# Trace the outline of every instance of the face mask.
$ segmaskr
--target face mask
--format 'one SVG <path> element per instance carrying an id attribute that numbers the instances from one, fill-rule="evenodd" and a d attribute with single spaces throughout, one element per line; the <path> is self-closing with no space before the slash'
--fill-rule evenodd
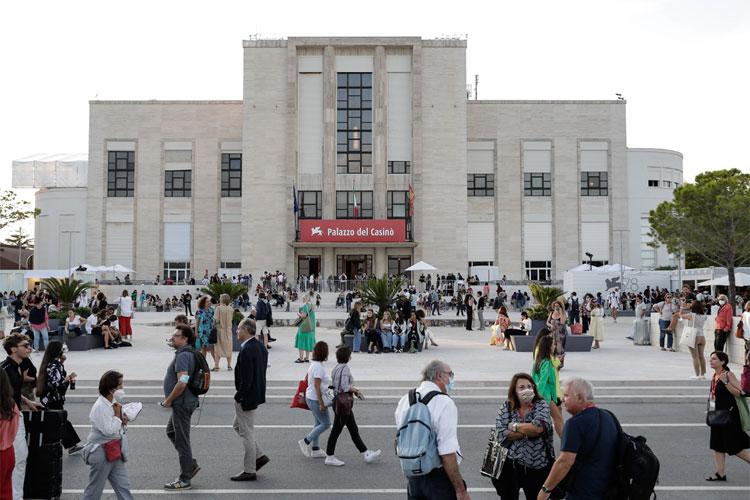
<path id="1" fill-rule="evenodd" d="M 525 390 L 518 391 L 517 394 L 519 398 L 519 399 L 522 403 L 526 404 L 532 401 L 534 396 L 534 390 L 532 389 L 523 389 Z"/>
<path id="2" fill-rule="evenodd" d="M 453 391 L 455 387 L 455 380 L 454 376 L 451 376 L 447 385 L 446 386 L 446 392 L 449 393 L 453 392 Z"/>
<path id="3" fill-rule="evenodd" d="M 113 394 L 114 400 L 119 403 L 123 402 L 125 397 L 125 393 L 124 389 L 117 389 Z"/>
<path id="4" fill-rule="evenodd" d="M 719 300 L 719 304 L 722 305 L 723 305 L 727 302 L 724 300 Z"/>

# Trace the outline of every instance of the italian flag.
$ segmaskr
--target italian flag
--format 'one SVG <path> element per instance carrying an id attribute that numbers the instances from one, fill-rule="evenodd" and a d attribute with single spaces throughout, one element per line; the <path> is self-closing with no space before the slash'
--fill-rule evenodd
<path id="1" fill-rule="evenodd" d="M 357 202 L 356 191 L 354 191 L 354 183 L 353 186 L 353 191 L 352 189 L 353 197 L 353 214 L 354 218 L 358 218 L 359 216 L 359 206 Z"/>

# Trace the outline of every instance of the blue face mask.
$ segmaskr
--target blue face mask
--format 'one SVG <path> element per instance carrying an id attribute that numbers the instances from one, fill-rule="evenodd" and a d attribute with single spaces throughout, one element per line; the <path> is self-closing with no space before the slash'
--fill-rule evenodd
<path id="1" fill-rule="evenodd" d="M 454 376 L 451 376 L 447 385 L 446 386 L 446 392 L 449 393 L 453 392 L 453 391 L 455 387 L 455 380 Z"/>

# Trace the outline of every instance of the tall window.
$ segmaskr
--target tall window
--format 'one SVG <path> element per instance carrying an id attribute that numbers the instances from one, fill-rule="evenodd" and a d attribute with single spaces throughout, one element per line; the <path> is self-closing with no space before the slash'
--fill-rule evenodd
<path id="1" fill-rule="evenodd" d="M 408 215 L 408 191 L 387 191 L 387 218 L 406 218 Z"/>
<path id="2" fill-rule="evenodd" d="M 336 191 L 336 219 L 344 219 L 355 218 L 354 207 L 355 194 L 356 196 L 357 205 L 359 208 L 359 213 L 356 218 L 373 219 L 373 191 Z"/>
<path id="3" fill-rule="evenodd" d="M 551 261 L 525 261 L 525 270 L 527 279 L 534 281 L 549 281 L 551 274 Z"/>
<path id="4" fill-rule="evenodd" d="M 646 215 L 642 215 L 640 221 L 640 240 L 641 244 L 640 248 L 641 260 L 641 269 L 646 270 L 652 270 L 656 267 L 657 261 L 656 249 L 650 246 L 652 239 L 650 235 L 651 229 L 648 216 Z"/>
<path id="5" fill-rule="evenodd" d="M 337 73 L 337 174 L 372 174 L 372 73 Z"/>
<path id="6" fill-rule="evenodd" d="M 608 172 L 589 172 L 581 172 L 581 196 L 608 196 Z"/>
<path id="7" fill-rule="evenodd" d="M 299 205 L 300 209 L 299 216 L 300 219 L 322 219 L 322 191 L 298 191 L 299 201 Z"/>
<path id="8" fill-rule="evenodd" d="M 164 197 L 190 197 L 191 195 L 192 180 L 191 170 L 167 170 L 165 173 L 165 180 Z"/>
<path id="9" fill-rule="evenodd" d="M 107 197 L 134 197 L 134 175 L 135 151 L 108 151 L 108 166 L 107 170 L 108 174 Z"/>
<path id="10" fill-rule="evenodd" d="M 398 276 L 404 274 L 406 269 L 411 266 L 411 256 L 388 256 L 388 276 Z"/>
<path id="11" fill-rule="evenodd" d="M 388 174 L 408 174 L 410 171 L 410 167 L 411 161 L 388 161 Z"/>
<path id="12" fill-rule="evenodd" d="M 551 196 L 551 173 L 524 173 L 524 196 Z"/>
<path id="13" fill-rule="evenodd" d="M 221 197 L 241 197 L 242 173 L 242 153 L 221 153 Z"/>
<path id="14" fill-rule="evenodd" d="M 176 283 L 181 283 L 190 278 L 190 262 L 164 262 L 163 276 L 165 280 L 170 279 Z"/>
<path id="15" fill-rule="evenodd" d="M 494 174 L 467 174 L 467 195 L 473 197 L 489 197 L 494 196 Z"/>

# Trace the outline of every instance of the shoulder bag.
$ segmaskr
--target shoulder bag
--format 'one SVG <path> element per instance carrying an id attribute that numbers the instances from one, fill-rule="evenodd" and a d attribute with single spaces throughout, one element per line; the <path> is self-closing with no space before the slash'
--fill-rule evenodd
<path id="1" fill-rule="evenodd" d="M 347 391 L 348 392 L 338 392 L 333 401 L 333 407 L 335 415 L 344 416 L 350 416 L 353 408 L 353 396 L 351 392 Z M 340 390 L 343 368 L 338 372 L 339 378 L 339 382 L 335 385 L 336 391 Z"/>
<path id="2" fill-rule="evenodd" d="M 497 439 L 496 428 L 491 428 L 488 437 L 488 443 L 484 455 L 480 469 L 480 474 L 494 480 L 499 480 L 501 475 L 503 466 L 507 458 L 508 448 L 503 447 Z"/>
<path id="3" fill-rule="evenodd" d="M 739 322 L 735 331 L 735 337 L 740 339 L 744 339 L 744 327 L 742 317 L 741 317 Z"/>
<path id="4" fill-rule="evenodd" d="M 696 342 L 697 330 L 694 326 L 694 322 L 695 314 L 693 314 L 693 319 L 687 323 L 689 324 L 684 327 L 680 339 L 680 345 L 684 345 L 694 349 Z"/>
<path id="5" fill-rule="evenodd" d="M 121 447 L 121 439 L 116 439 L 107 442 L 102 445 L 102 447 L 105 453 L 106 459 L 109 462 L 113 462 L 118 460 L 122 458 Z"/>
<path id="6" fill-rule="evenodd" d="M 732 423 L 731 409 L 710 410 L 710 395 L 707 401 L 706 424 L 711 427 L 723 427 L 728 425 Z"/>
<path id="7" fill-rule="evenodd" d="M 307 374 L 304 379 L 299 382 L 298 387 L 294 395 L 291 403 L 289 408 L 296 408 L 306 410 L 310 410 L 306 402 L 305 395 L 308 385 Z"/>

